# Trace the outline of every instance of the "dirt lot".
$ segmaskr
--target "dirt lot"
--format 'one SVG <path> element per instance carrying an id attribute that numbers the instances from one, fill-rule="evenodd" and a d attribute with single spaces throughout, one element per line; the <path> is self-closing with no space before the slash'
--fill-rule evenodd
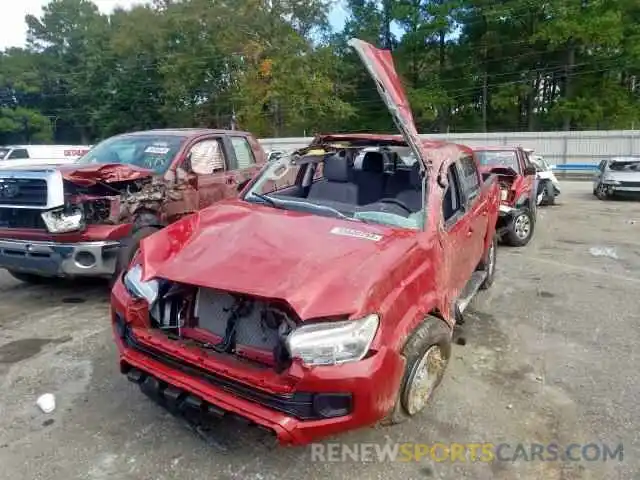
<path id="1" fill-rule="evenodd" d="M 640 438 L 636 430 L 640 421 L 640 382 L 637 366 L 640 362 L 640 311 L 637 304 L 640 285 L 640 204 L 629 202 L 600 202 L 591 195 L 589 183 L 566 183 L 561 205 L 541 210 L 534 241 L 525 249 L 500 248 L 498 276 L 492 289 L 475 299 L 468 316 L 467 345 L 455 347 L 453 362 L 430 410 L 409 425 L 352 432 L 330 441 L 385 443 L 390 442 L 449 443 L 453 442 L 530 443 L 624 443 L 624 461 L 440 463 L 425 459 L 419 462 L 312 462 L 309 448 L 272 448 L 239 425 L 221 424 L 220 435 L 229 441 L 225 452 L 206 444 L 180 422 L 149 401 L 119 373 L 107 318 L 107 294 L 105 286 L 43 288 L 20 284 L 2 272 L 0 276 L 0 452 L 1 478 L 22 479 L 223 479 L 374 478 L 423 479 L 427 478 L 516 479 L 640 479 Z M 54 413 L 46 416 L 34 406 L 37 395 L 47 392 L 55 393 L 58 405 Z"/>

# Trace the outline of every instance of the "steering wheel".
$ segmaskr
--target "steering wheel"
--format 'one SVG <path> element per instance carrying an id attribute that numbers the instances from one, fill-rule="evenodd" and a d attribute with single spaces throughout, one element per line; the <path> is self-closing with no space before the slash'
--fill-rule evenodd
<path id="1" fill-rule="evenodd" d="M 397 205 L 405 210 L 410 214 L 413 213 L 412 209 L 411 209 L 403 202 L 395 198 L 384 198 L 380 200 L 379 199 L 378 203 L 384 203 Z"/>

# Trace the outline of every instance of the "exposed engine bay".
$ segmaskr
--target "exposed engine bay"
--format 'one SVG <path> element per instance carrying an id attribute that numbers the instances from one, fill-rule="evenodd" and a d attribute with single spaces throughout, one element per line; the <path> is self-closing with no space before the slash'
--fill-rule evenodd
<path id="1" fill-rule="evenodd" d="M 512 169 L 508 167 L 493 167 L 490 171 L 483 174 L 485 179 L 492 175 L 496 175 L 501 193 L 501 201 L 509 201 L 511 189 L 514 182 L 518 175 L 518 173 Z"/>
<path id="2" fill-rule="evenodd" d="M 74 205 L 84 208 L 85 224 L 117 224 L 130 219 L 138 210 L 160 211 L 163 203 L 167 197 L 167 184 L 161 180 L 153 178 L 145 178 L 136 180 L 113 183 L 99 183 L 89 186 L 80 186 L 68 181 L 64 181 L 65 196 L 68 203 Z"/>
<path id="3" fill-rule="evenodd" d="M 173 285 L 163 287 L 164 292 L 159 295 L 150 312 L 152 326 L 163 330 L 172 338 L 179 340 L 193 340 L 201 348 L 224 354 L 231 354 L 274 366 L 278 372 L 290 365 L 291 358 L 285 345 L 285 340 L 298 323 L 297 318 L 286 306 L 245 295 L 202 288 Z"/>

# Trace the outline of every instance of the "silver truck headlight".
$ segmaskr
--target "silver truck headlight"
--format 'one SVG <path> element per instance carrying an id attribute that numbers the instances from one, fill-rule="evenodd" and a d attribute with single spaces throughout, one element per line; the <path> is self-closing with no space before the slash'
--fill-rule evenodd
<path id="1" fill-rule="evenodd" d="M 366 355 L 375 336 L 379 323 L 379 316 L 375 313 L 358 320 L 332 321 L 321 322 L 308 325 L 303 325 L 293 330 L 286 340 L 286 345 L 292 358 L 300 358 L 306 365 L 332 365 L 361 360 Z"/>
<path id="2" fill-rule="evenodd" d="M 76 231 L 82 229 L 84 226 L 84 212 L 82 208 L 74 206 L 75 207 L 65 207 L 47 211 L 40 213 L 48 231 L 52 233 L 64 233 Z"/>
<path id="3" fill-rule="evenodd" d="M 147 281 L 142 281 L 142 268 L 139 264 L 134 266 L 126 272 L 123 278 L 123 282 L 128 292 L 137 299 L 145 299 L 151 307 L 158 298 L 159 286 L 159 282 L 155 279 L 151 279 Z"/>

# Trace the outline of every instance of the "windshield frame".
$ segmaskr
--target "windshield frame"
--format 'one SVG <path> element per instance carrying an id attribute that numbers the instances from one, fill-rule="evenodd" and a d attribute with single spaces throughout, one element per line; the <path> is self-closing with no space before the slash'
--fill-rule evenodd
<path id="1" fill-rule="evenodd" d="M 480 167 L 487 167 L 491 168 L 493 167 L 512 168 L 516 173 L 521 174 L 521 168 L 519 156 L 517 151 L 509 148 L 503 149 L 477 149 L 473 152 Z M 499 154 L 504 154 L 509 153 L 513 155 L 515 166 L 509 166 L 504 164 L 496 163 L 484 163 L 482 160 L 484 155 Z"/>
<path id="2" fill-rule="evenodd" d="M 157 134 L 126 134 L 113 136 L 103 140 L 94 146 L 86 153 L 72 162 L 76 165 L 86 166 L 91 165 L 120 165 L 151 170 L 157 175 L 163 175 L 171 169 L 176 159 L 184 149 L 190 137 L 184 135 L 178 135 L 160 132 Z M 145 149 L 142 153 L 153 154 L 145 151 L 151 148 L 163 143 L 171 146 L 161 148 L 169 148 L 166 153 L 167 157 L 161 168 L 153 168 L 128 162 L 117 162 L 85 161 L 95 155 L 97 150 L 113 145 L 117 145 L 119 142 L 126 143 L 138 143 L 142 146 L 146 145 Z"/>
<path id="3" fill-rule="evenodd" d="M 377 221 L 369 218 L 356 218 L 357 213 L 371 212 L 374 210 L 365 210 L 366 205 L 354 205 L 332 201 L 312 200 L 296 197 L 278 196 L 278 191 L 289 188 L 294 184 L 267 192 L 261 192 L 262 186 L 270 180 L 267 176 L 278 168 L 283 166 L 299 168 L 295 174 L 295 185 L 303 185 L 309 167 L 323 163 L 326 154 L 335 153 L 330 151 L 319 155 L 312 155 L 304 151 L 286 153 L 277 159 L 268 163 L 247 187 L 240 197 L 240 200 L 250 203 L 258 203 L 267 207 L 303 212 L 320 216 L 326 216 L 352 222 L 369 224 L 387 228 L 416 232 L 424 231 L 427 225 L 427 180 L 422 176 L 421 188 L 422 196 L 421 201 L 422 209 L 412 215 L 420 214 L 414 228 L 399 223 L 390 223 Z M 352 149 L 359 151 L 368 147 L 366 146 L 359 146 Z M 317 150 L 322 147 L 313 146 L 304 150 Z M 349 210 L 340 210 L 340 206 L 349 207 Z M 400 218 L 409 219 L 400 215 L 394 215 Z M 349 150 L 349 147 L 339 149 Z M 323 212 L 331 215 L 322 215 Z"/>
<path id="4" fill-rule="evenodd" d="M 12 147 L 0 147 L 0 160 L 5 160 L 9 154 L 10 154 L 13 149 Z"/>

